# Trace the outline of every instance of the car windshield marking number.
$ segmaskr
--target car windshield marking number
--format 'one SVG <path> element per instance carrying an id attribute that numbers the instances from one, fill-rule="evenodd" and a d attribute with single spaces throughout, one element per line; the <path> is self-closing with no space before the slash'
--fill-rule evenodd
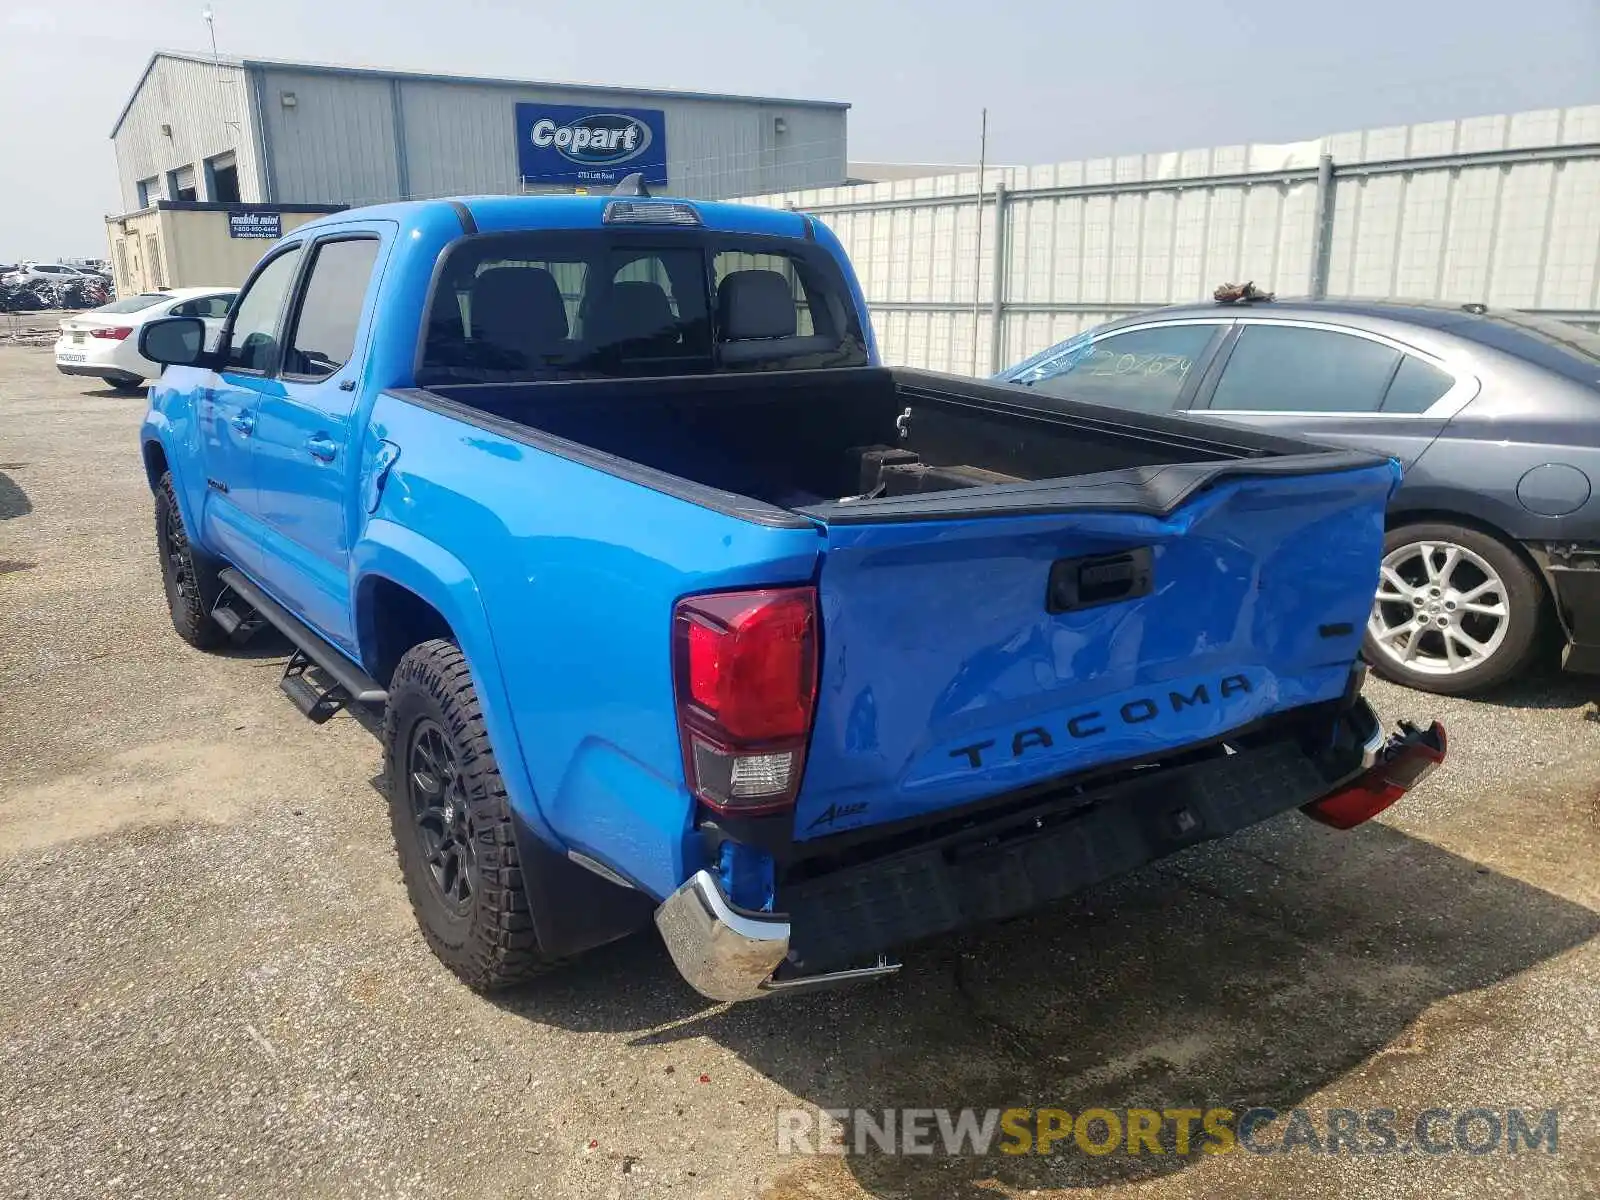
<path id="1" fill-rule="evenodd" d="M 1192 364 L 1192 359 L 1177 355 L 1153 353 L 1143 354 L 1121 353 L 1108 349 L 1095 349 L 1087 356 L 1086 363 L 1090 368 L 1086 373 L 1097 377 L 1138 375 L 1148 377 L 1171 374 L 1180 379 L 1185 377 Z"/>

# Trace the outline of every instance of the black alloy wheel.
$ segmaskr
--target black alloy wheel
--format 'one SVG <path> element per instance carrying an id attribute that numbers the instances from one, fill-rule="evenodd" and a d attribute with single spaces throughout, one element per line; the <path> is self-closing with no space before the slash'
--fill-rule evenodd
<path id="1" fill-rule="evenodd" d="M 472 818 L 464 781 L 454 750 L 439 723 L 424 717 L 413 727 L 408 754 L 407 787 L 420 850 L 438 898 L 458 917 L 469 913 L 480 885 Z"/>

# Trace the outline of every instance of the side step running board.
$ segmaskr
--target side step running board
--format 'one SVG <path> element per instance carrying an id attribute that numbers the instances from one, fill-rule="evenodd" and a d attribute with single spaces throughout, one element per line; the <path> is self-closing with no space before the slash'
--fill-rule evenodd
<path id="1" fill-rule="evenodd" d="M 297 647 L 286 664 L 280 687 L 305 717 L 317 724 L 324 723 L 350 702 L 351 694 L 339 683 L 330 679 L 322 668 Z"/>
<path id="2" fill-rule="evenodd" d="M 301 712 L 316 723 L 322 723 L 351 701 L 379 705 L 387 702 L 387 693 L 375 680 L 294 615 L 231 566 L 220 571 L 219 579 L 254 610 L 253 618 L 268 621 L 296 645 L 280 685 Z M 240 626 L 250 618 L 240 618 L 231 608 L 227 614 Z M 219 623 L 229 629 L 226 618 L 218 617 Z"/>
<path id="3" fill-rule="evenodd" d="M 225 587 L 214 604 L 211 615 L 213 619 L 228 635 L 235 645 L 242 645 L 268 623 L 257 610 L 233 592 L 231 588 Z"/>

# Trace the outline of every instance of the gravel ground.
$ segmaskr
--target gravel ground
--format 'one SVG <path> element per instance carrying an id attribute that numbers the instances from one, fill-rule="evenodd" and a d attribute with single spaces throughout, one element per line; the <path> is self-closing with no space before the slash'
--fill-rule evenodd
<path id="1" fill-rule="evenodd" d="M 136 436 L 143 404 L 57 377 L 47 351 L 0 347 L 0 1107 L 0 1194 L 10 1197 L 356 1196 L 906 1198 L 1072 1193 L 1148 1197 L 1567 1197 L 1600 1195 L 1600 715 L 1597 682 L 1542 674 L 1487 702 L 1445 701 L 1374 684 L 1370 692 L 1388 717 L 1441 715 L 1453 741 L 1448 766 L 1380 821 L 1343 836 L 1287 817 L 1018 922 L 914 950 L 896 980 L 860 990 L 732 1008 L 706 1004 L 681 983 L 651 936 L 616 944 L 534 989 L 490 1001 L 464 990 L 430 957 L 413 925 L 391 852 L 373 737 L 346 716 L 314 728 L 276 690 L 282 646 L 207 657 L 179 643 L 163 612 Z M 1361 1157 L 1327 1155 L 800 1157 L 777 1153 L 778 1107 L 1248 1105 L 1313 1108 L 1560 1108 L 1558 1153 Z"/>

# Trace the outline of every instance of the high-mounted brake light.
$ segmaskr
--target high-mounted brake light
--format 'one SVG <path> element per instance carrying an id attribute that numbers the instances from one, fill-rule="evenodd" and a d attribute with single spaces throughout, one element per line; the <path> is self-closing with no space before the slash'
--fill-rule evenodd
<path id="1" fill-rule="evenodd" d="M 615 200 L 607 204 L 602 214 L 602 222 L 609 225 L 620 224 L 685 226 L 701 226 L 703 222 L 697 210 L 690 204 L 666 201 L 647 201 L 642 202 Z"/>
<path id="2" fill-rule="evenodd" d="M 89 330 L 90 336 L 98 339 L 122 341 L 133 333 L 132 327 L 102 327 Z"/>
<path id="3" fill-rule="evenodd" d="M 817 673 L 817 622 L 815 589 L 802 587 L 717 593 L 683 599 L 675 607 L 673 647 L 678 719 L 688 786 L 700 800 L 719 812 L 759 813 L 790 807 L 798 791 L 814 711 Z"/>

